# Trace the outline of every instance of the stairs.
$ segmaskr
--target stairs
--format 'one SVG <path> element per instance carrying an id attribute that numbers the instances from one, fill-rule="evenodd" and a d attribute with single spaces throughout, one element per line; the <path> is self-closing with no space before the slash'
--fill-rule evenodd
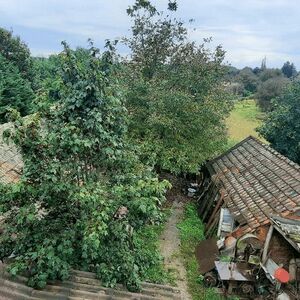
<path id="1" fill-rule="evenodd" d="M 131 300 L 168 300 L 172 299 L 177 300 L 184 300 L 179 289 L 170 286 L 147 283 L 142 283 L 142 290 L 138 293 L 132 293 L 126 290 L 123 286 L 119 285 L 115 289 L 102 287 L 100 281 L 96 277 L 94 273 L 79 271 L 73 271 L 68 281 L 56 281 L 50 282 L 42 291 L 26 286 L 27 278 L 21 276 L 17 276 L 13 278 L 6 272 L 4 266 L 0 266 L 0 300 L 7 300 L 74 300 L 106 300 L 111 299 L 118 300 L 122 300 L 126 299 Z"/>

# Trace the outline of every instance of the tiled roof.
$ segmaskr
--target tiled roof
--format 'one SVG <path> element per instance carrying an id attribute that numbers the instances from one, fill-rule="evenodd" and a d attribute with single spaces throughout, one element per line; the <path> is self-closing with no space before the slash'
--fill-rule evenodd
<path id="1" fill-rule="evenodd" d="M 300 252 L 300 216 L 299 218 L 300 211 L 296 211 L 295 213 L 288 216 L 284 218 L 276 216 L 272 216 L 271 218 L 272 222 L 275 227 L 284 237 L 286 239 L 293 245 L 296 250 Z"/>
<path id="2" fill-rule="evenodd" d="M 0 263 L 0 299 L 19 300 L 23 299 L 32 300 L 100 300 L 181 300 L 185 299 L 181 291 L 177 288 L 172 286 L 147 283 L 141 283 L 141 291 L 137 293 L 130 292 L 122 286 L 118 285 L 115 289 L 103 287 L 100 280 L 96 279 L 96 275 L 93 273 L 78 271 L 72 271 L 71 277 L 65 281 L 51 281 L 42 291 L 41 289 L 37 290 L 27 286 L 26 284 L 28 280 L 26 277 L 20 276 L 11 277 L 6 271 L 6 266 Z"/>
<path id="3" fill-rule="evenodd" d="M 7 123 L 0 126 L 0 183 L 12 183 L 18 181 L 19 178 L 22 171 L 23 165 L 22 158 L 14 144 L 7 144 L 3 139 L 2 135 L 5 130 L 11 128 L 11 123 Z"/>
<path id="4" fill-rule="evenodd" d="M 224 193 L 224 201 L 226 205 L 235 219 L 241 226 L 245 225 L 245 231 L 252 231 L 262 225 L 270 224 L 270 215 L 278 215 L 285 216 L 295 211 L 300 205 L 300 166 L 280 154 L 270 147 L 264 144 L 255 138 L 250 136 L 220 156 L 209 162 L 207 166 L 213 180 Z"/>

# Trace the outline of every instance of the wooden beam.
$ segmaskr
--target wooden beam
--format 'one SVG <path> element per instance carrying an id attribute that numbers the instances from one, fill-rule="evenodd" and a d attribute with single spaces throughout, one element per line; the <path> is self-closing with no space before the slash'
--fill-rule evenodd
<path id="1" fill-rule="evenodd" d="M 215 207 L 213 212 L 208 221 L 206 226 L 209 227 L 211 223 L 216 216 L 217 213 L 223 202 L 224 196 L 224 191 L 221 191 L 220 197 Z"/>
<path id="2" fill-rule="evenodd" d="M 272 236 L 274 227 L 272 224 L 269 228 L 266 238 L 263 251 L 262 258 L 262 263 L 264 266 L 267 260 L 267 256 L 269 248 L 270 243 Z"/>

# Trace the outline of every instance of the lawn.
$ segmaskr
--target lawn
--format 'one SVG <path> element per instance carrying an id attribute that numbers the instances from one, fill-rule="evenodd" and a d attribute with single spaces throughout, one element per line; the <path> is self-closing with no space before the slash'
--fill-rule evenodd
<path id="1" fill-rule="evenodd" d="M 255 100 L 241 100 L 235 103 L 234 108 L 226 122 L 228 127 L 229 135 L 230 139 L 229 143 L 234 144 L 242 140 L 250 135 L 258 138 L 264 142 L 267 142 L 263 138 L 259 137 L 259 136 L 255 129 L 261 125 L 264 115 L 260 110 L 258 106 L 256 105 Z"/>

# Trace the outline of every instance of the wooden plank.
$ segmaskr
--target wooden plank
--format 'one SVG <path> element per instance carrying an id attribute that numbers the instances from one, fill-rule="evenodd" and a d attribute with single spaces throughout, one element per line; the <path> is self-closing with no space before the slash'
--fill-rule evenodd
<path id="1" fill-rule="evenodd" d="M 206 218 L 212 207 L 216 199 L 216 196 L 218 196 L 218 190 L 214 190 L 211 197 L 210 198 L 207 205 L 206 209 L 202 215 L 202 221 L 205 222 Z"/>
<path id="2" fill-rule="evenodd" d="M 206 226 L 209 227 L 214 218 L 215 218 L 216 214 L 219 210 L 221 205 L 222 205 L 224 197 L 224 191 L 221 191 L 221 194 L 219 199 L 217 203 L 211 216 L 208 221 Z"/>
<path id="3" fill-rule="evenodd" d="M 269 230 L 267 234 L 264 246 L 262 257 L 262 264 L 264 265 L 266 263 L 268 251 L 270 242 L 272 237 L 274 227 L 272 224 L 269 228 Z"/>
<path id="4" fill-rule="evenodd" d="M 204 212 L 208 201 L 206 200 L 210 199 L 208 197 L 210 190 L 211 184 L 212 186 L 212 182 L 211 180 L 205 188 L 204 186 L 204 189 L 200 196 L 198 198 L 198 200 L 197 200 L 200 207 L 199 211 L 198 211 L 200 216 L 202 216 L 203 212 Z M 201 204 L 201 200 L 205 200 L 202 202 Z"/>
<path id="5" fill-rule="evenodd" d="M 209 228 L 208 227 L 206 231 L 205 229 L 205 234 L 206 238 L 210 238 L 212 235 L 218 224 L 218 220 L 220 219 L 217 218 L 216 217 L 212 223 Z"/>

